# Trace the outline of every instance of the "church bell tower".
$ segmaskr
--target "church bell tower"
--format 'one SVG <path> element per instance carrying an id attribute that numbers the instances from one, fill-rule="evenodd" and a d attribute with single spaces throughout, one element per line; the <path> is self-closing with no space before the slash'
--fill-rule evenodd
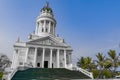
<path id="1" fill-rule="evenodd" d="M 35 34 L 38 36 L 42 37 L 49 36 L 53 36 L 54 38 L 55 34 L 56 20 L 54 18 L 53 12 L 51 8 L 49 7 L 49 3 L 47 2 L 45 6 L 41 9 L 40 14 L 37 18 L 36 23 L 36 27 Z"/>

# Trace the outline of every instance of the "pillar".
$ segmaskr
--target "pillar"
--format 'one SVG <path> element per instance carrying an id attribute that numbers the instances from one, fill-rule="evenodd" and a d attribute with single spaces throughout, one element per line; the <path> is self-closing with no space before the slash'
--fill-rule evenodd
<path id="1" fill-rule="evenodd" d="M 51 22 L 49 20 L 49 33 L 51 33 Z"/>
<path id="2" fill-rule="evenodd" d="M 70 53 L 70 63 L 72 63 L 72 53 Z"/>
<path id="3" fill-rule="evenodd" d="M 26 51 L 25 63 L 26 64 L 27 63 L 28 55 L 29 48 L 27 48 Z"/>
<path id="4" fill-rule="evenodd" d="M 52 28 L 53 26 L 53 35 L 55 35 L 55 25 L 54 22 Z"/>
<path id="5" fill-rule="evenodd" d="M 71 53 L 69 53 L 69 64 L 71 64 Z"/>
<path id="6" fill-rule="evenodd" d="M 38 34 L 38 23 L 36 21 L 36 29 L 35 33 Z"/>
<path id="7" fill-rule="evenodd" d="M 44 62 L 45 52 L 45 48 L 43 48 L 42 59 L 42 68 L 44 68 Z"/>
<path id="8" fill-rule="evenodd" d="M 38 34 L 41 32 L 41 28 L 40 30 L 41 26 L 40 27 L 41 23 L 42 22 L 38 22 L 37 24 L 38 26 L 37 30 Z"/>
<path id="9" fill-rule="evenodd" d="M 58 69 L 60 64 L 59 63 L 59 55 L 60 51 L 61 50 L 57 49 L 57 67 Z"/>
<path id="10" fill-rule="evenodd" d="M 37 57 L 37 48 L 35 48 L 34 59 L 34 67 L 36 67 L 36 63 Z"/>
<path id="11" fill-rule="evenodd" d="M 43 28 L 44 28 L 43 32 L 47 31 L 46 30 L 46 20 L 44 20 L 44 23 Z"/>
<path id="12" fill-rule="evenodd" d="M 16 61 L 16 69 L 19 65 L 19 56 L 20 52 L 19 49 L 16 53 L 16 58 L 17 56 Z"/>
<path id="13" fill-rule="evenodd" d="M 14 50 L 14 52 L 12 60 L 12 64 L 11 68 L 15 68 L 16 62 L 16 50 Z"/>
<path id="14" fill-rule="evenodd" d="M 64 50 L 64 68 L 66 68 L 66 50 Z"/>
<path id="15" fill-rule="evenodd" d="M 54 50 L 50 49 L 50 68 L 52 68 L 52 51 Z"/>

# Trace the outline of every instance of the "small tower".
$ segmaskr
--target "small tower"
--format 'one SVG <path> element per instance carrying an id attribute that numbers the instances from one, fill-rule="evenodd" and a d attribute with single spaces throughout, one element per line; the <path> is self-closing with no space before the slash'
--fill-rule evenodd
<path id="1" fill-rule="evenodd" d="M 53 36 L 54 37 L 55 36 L 55 32 L 56 20 L 54 18 L 53 12 L 51 8 L 50 9 L 49 4 L 50 3 L 46 2 L 46 5 L 41 9 L 40 14 L 37 18 L 36 23 L 36 29 L 35 34 L 42 37 L 49 36 Z"/>

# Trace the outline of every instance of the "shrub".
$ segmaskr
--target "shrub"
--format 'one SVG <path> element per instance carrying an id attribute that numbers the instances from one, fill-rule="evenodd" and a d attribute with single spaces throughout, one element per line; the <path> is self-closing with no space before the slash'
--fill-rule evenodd
<path id="1" fill-rule="evenodd" d="M 3 72 L 0 72 L 0 80 L 2 80 L 3 74 Z"/>

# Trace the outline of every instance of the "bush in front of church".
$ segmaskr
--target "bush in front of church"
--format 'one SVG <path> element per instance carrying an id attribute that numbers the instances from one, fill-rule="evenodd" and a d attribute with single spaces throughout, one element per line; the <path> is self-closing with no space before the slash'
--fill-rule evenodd
<path id="1" fill-rule="evenodd" d="M 0 72 L 0 80 L 2 80 L 3 74 L 3 72 Z"/>

